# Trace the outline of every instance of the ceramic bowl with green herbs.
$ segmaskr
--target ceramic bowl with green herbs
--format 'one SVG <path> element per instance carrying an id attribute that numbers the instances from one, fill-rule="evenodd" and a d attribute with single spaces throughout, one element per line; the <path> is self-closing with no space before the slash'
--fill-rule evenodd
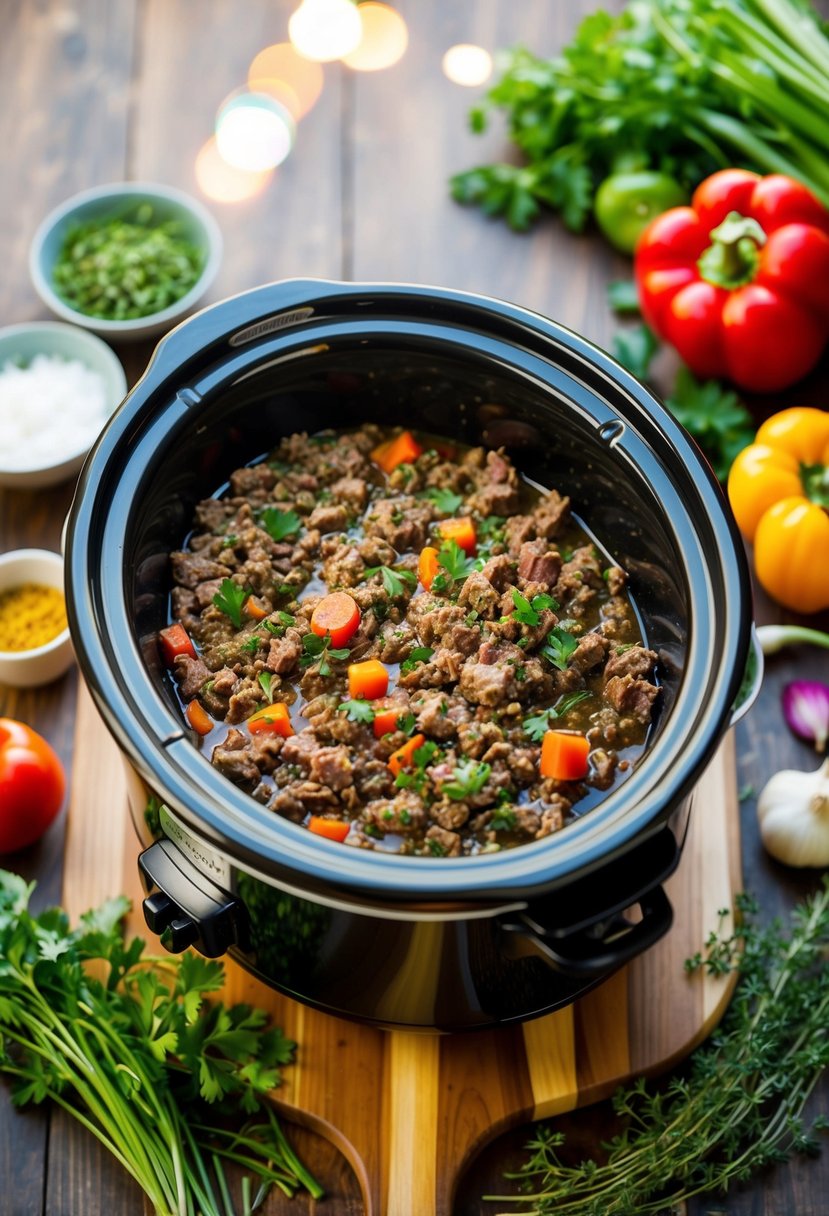
<path id="1" fill-rule="evenodd" d="M 215 277 L 221 260 L 222 238 L 216 221 L 199 201 L 171 187 L 142 183 L 119 183 L 88 190 L 65 201 L 44 219 L 34 236 L 30 251 L 30 272 L 36 291 L 54 314 L 109 339 L 137 339 L 158 336 L 179 322 L 203 297 Z"/>

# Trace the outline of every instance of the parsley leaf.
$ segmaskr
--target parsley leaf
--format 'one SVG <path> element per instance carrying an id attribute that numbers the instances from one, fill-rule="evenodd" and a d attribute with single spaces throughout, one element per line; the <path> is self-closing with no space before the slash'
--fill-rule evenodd
<path id="1" fill-rule="evenodd" d="M 422 497 L 429 499 L 440 513 L 449 516 L 455 515 L 463 503 L 463 496 L 447 488 L 432 488 L 422 493 Z"/>
<path id="2" fill-rule="evenodd" d="M 506 805 L 497 807 L 493 812 L 489 823 L 489 827 L 496 832 L 507 831 L 511 831 L 515 829 L 517 818 L 515 810 L 511 807 Z"/>
<path id="3" fill-rule="evenodd" d="M 458 764 L 454 770 L 451 781 L 442 784 L 442 792 L 454 801 L 461 801 L 480 792 L 491 775 L 491 765 L 485 762 L 468 759 Z"/>
<path id="4" fill-rule="evenodd" d="M 578 645 L 578 638 L 558 627 L 554 627 L 547 636 L 544 644 L 540 649 L 540 653 L 559 670 L 565 670 L 568 662 Z"/>
<path id="5" fill-rule="evenodd" d="M 284 511 L 274 508 L 266 508 L 261 514 L 261 523 L 274 541 L 278 542 L 297 534 L 302 526 L 302 520 L 294 510 Z"/>
<path id="6" fill-rule="evenodd" d="M 524 719 L 523 724 L 524 731 L 535 743 L 540 742 L 544 734 L 550 727 L 550 722 L 564 717 L 575 705 L 592 696 L 590 691 L 579 691 L 566 694 L 559 698 L 555 704 L 535 715 L 530 716 Z"/>
<path id="7" fill-rule="evenodd" d="M 247 653 L 253 654 L 258 650 L 260 638 L 253 634 L 241 645 L 241 650 Z"/>
<path id="8" fill-rule="evenodd" d="M 318 673 L 324 677 L 331 674 L 331 670 L 328 660 L 329 656 L 337 661 L 348 657 L 350 652 L 347 648 L 334 649 L 330 647 L 330 637 L 320 637 L 312 632 L 303 636 L 302 643 L 304 653 L 300 658 L 300 668 L 306 668 L 318 661 Z"/>
<path id="9" fill-rule="evenodd" d="M 258 681 L 270 703 L 273 701 L 272 688 L 272 684 L 273 676 L 271 672 L 267 671 L 261 671 L 258 676 Z"/>
<path id="10" fill-rule="evenodd" d="M 236 629 L 242 629 L 242 607 L 247 598 L 249 593 L 230 578 L 225 578 L 222 582 L 220 588 L 212 598 L 212 603 L 229 618 Z"/>
<path id="11" fill-rule="evenodd" d="M 659 348 L 659 341 L 647 325 L 642 324 L 635 326 L 627 327 L 613 336 L 613 353 L 618 361 L 640 380 L 647 379 L 652 361 Z"/>
<path id="12" fill-rule="evenodd" d="M 736 393 L 713 380 L 702 383 L 696 379 L 688 368 L 682 367 L 677 374 L 673 391 L 665 400 L 665 404 L 677 420 L 697 441 L 710 461 L 716 475 L 720 481 L 726 481 L 732 463 L 739 452 L 754 440 L 755 427 L 751 415 L 741 403 Z"/>
<path id="13" fill-rule="evenodd" d="M 449 579 L 455 581 L 465 579 L 473 572 L 480 569 L 483 563 L 480 558 L 469 557 L 454 539 L 442 545 L 438 553 L 438 563 L 446 574 L 438 573 L 432 581 L 432 590 L 440 591 L 446 589 Z"/>
<path id="14" fill-rule="evenodd" d="M 390 597 L 395 598 L 403 596 L 405 592 L 404 582 L 413 588 L 417 582 L 416 575 L 411 571 L 404 569 L 393 569 L 387 566 L 368 567 L 361 577 L 365 580 L 379 573 L 381 576 L 384 588 Z"/>
<path id="15" fill-rule="evenodd" d="M 414 670 L 418 664 L 427 662 L 432 656 L 434 652 L 433 648 L 425 646 L 418 646 L 413 649 L 408 657 L 401 664 L 400 670 L 402 674 L 406 674 Z"/>
<path id="16" fill-rule="evenodd" d="M 402 771 L 395 777 L 395 788 L 412 789 L 422 797 L 428 781 L 425 770 L 439 751 L 438 745 L 432 740 L 425 740 L 423 744 L 412 753 L 413 771 Z"/>
<path id="17" fill-rule="evenodd" d="M 555 610 L 559 607 L 558 602 L 552 597 L 543 593 L 534 596 L 531 602 L 517 589 L 512 588 L 512 597 L 515 609 L 512 615 L 518 622 L 531 626 L 537 626 L 540 622 L 540 615 L 542 611 L 551 608 Z"/>
<path id="18" fill-rule="evenodd" d="M 373 708 L 363 699 L 358 698 L 348 700 L 342 703 L 338 707 L 338 712 L 345 712 L 348 719 L 353 722 L 368 724 L 373 723 L 375 715 Z"/>
<path id="19" fill-rule="evenodd" d="M 416 724 L 416 718 L 413 713 L 408 712 L 399 716 L 397 720 L 397 726 L 405 735 L 410 736 L 413 734 Z"/>

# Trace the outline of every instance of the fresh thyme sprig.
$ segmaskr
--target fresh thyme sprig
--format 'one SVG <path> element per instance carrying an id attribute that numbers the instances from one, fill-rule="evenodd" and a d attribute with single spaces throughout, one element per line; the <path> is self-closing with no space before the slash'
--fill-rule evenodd
<path id="1" fill-rule="evenodd" d="M 777 921 L 764 928 L 755 924 L 756 904 L 749 896 L 737 897 L 738 926 L 732 934 L 712 933 L 703 951 L 685 964 L 689 971 L 704 970 L 714 974 L 740 973 L 734 999 L 717 1033 L 692 1055 L 686 1075 L 674 1077 L 662 1090 L 640 1079 L 614 1097 L 614 1109 L 624 1126 L 606 1147 L 605 1159 L 565 1165 L 558 1152 L 564 1137 L 549 1125 L 540 1125 L 527 1147 L 531 1157 L 518 1172 L 506 1175 L 521 1182 L 524 1195 L 485 1197 L 512 1203 L 525 1216 L 641 1216 L 672 1211 L 693 1195 L 725 1192 L 732 1183 L 745 1181 L 761 1168 L 786 1160 L 793 1151 L 814 1154 L 818 1147 L 814 1133 L 829 1126 L 820 1116 L 807 1128 L 802 1117 L 806 1100 L 829 1062 L 829 971 L 823 958 L 829 942 L 829 876 L 819 891 L 793 910 L 789 935 Z"/>

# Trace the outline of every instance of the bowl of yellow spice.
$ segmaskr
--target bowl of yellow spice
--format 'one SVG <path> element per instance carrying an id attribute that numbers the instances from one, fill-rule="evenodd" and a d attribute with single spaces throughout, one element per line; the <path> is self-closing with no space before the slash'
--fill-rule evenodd
<path id="1" fill-rule="evenodd" d="M 63 560 L 59 554 L 41 549 L 23 549 L 0 556 L 0 684 L 18 687 L 30 687 L 47 683 L 61 676 L 71 664 L 74 657 L 68 628 L 63 588 Z"/>

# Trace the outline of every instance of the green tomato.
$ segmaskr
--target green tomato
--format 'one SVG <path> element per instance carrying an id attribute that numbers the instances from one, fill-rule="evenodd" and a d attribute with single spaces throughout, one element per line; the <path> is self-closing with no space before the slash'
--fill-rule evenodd
<path id="1" fill-rule="evenodd" d="M 668 175 L 652 171 L 614 173 L 603 181 L 597 190 L 594 202 L 594 215 L 599 228 L 612 245 L 622 253 L 632 254 L 639 236 L 651 219 L 665 211 L 688 201 L 688 194 L 677 181 Z"/>

